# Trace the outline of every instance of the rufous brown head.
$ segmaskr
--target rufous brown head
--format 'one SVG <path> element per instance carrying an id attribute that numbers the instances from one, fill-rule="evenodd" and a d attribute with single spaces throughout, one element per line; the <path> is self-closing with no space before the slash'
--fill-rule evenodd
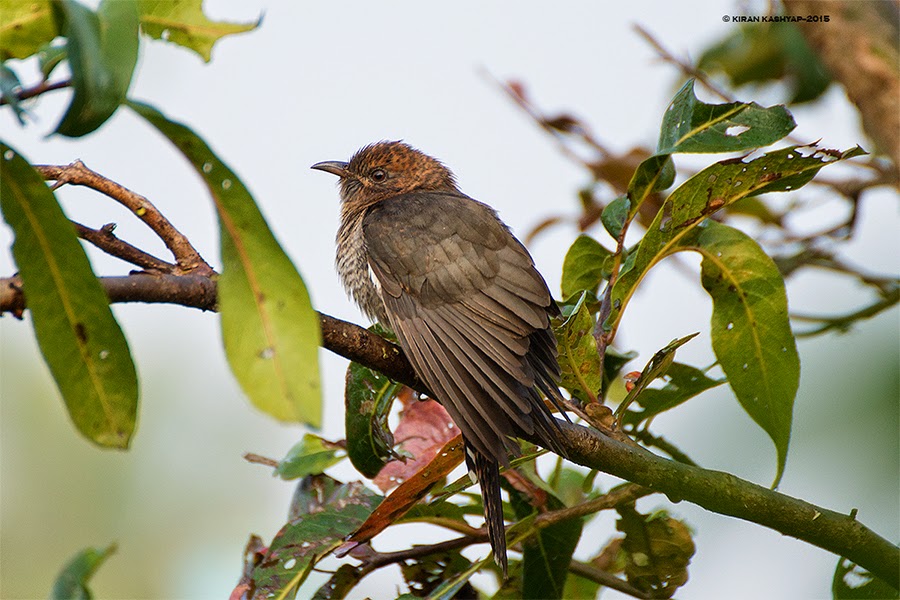
<path id="1" fill-rule="evenodd" d="M 383 199 L 419 190 L 436 191 L 458 191 L 453 174 L 439 161 L 400 141 L 383 141 L 368 145 L 356 152 L 349 162 L 327 161 L 315 164 L 311 168 L 331 173 L 340 177 L 341 197 L 344 202 L 371 204 Z"/>

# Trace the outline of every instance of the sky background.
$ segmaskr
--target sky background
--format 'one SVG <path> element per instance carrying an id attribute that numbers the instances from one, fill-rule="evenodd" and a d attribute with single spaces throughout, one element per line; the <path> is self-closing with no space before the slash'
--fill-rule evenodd
<path id="1" fill-rule="evenodd" d="M 492 205 L 520 236 L 549 214 L 577 214 L 576 192 L 590 180 L 501 92 L 491 77 L 522 81 L 540 108 L 579 115 L 612 151 L 655 145 L 661 115 L 683 80 L 631 28 L 640 23 L 677 54 L 695 56 L 729 30 L 721 16 L 765 14 L 764 3 L 723 0 L 613 3 L 565 2 L 424 3 L 411 1 L 319 3 L 207 0 L 206 11 L 211 17 L 245 22 L 265 14 L 260 29 L 219 42 L 210 65 L 180 47 L 144 39 L 131 97 L 149 102 L 199 133 L 250 189 L 278 239 L 303 274 L 317 308 L 342 319 L 366 323 L 341 289 L 332 264 L 339 203 L 334 177 L 307 168 L 320 160 L 346 160 L 360 146 L 382 139 L 403 139 L 450 165 L 465 193 Z M 93 588 L 103 598 L 206 598 L 227 596 L 240 576 L 242 548 L 251 532 L 269 541 L 284 522 L 293 487 L 240 458 L 245 451 L 280 458 L 307 430 L 278 423 L 249 406 L 224 363 L 216 315 L 174 306 L 118 305 L 113 308 L 129 340 L 143 386 L 138 433 L 128 454 L 100 450 L 77 436 L 38 352 L 28 320 L 0 319 L 0 592 L 3 598 L 46 597 L 56 571 L 83 547 L 118 542 L 119 550 L 96 575 Z M 843 334 L 799 342 L 803 371 L 783 492 L 844 513 L 856 506 L 860 520 L 891 541 L 898 540 L 898 312 L 894 310 Z M 150 199 L 218 269 L 217 228 L 211 203 L 199 179 L 172 146 L 126 109 L 87 139 L 47 138 L 67 105 L 69 91 L 46 95 L 33 110 L 39 122 L 22 131 L 6 110 L 0 116 L 3 138 L 35 163 L 64 164 L 77 160 Z M 653 496 L 638 503 L 645 513 L 665 506 L 695 529 L 697 549 L 681 598 L 811 599 L 829 597 L 836 556 L 761 527 Z M 726 391 L 719 388 L 658 419 L 653 425 L 701 464 L 768 486 L 775 474 L 775 448 Z M 653 353 L 675 338 L 709 328 L 710 303 L 694 277 L 664 266 L 653 272 L 629 307 L 617 341 L 619 348 L 641 353 L 630 369 L 640 370 Z M 899 272 L 897 195 L 883 190 L 864 197 L 858 239 L 842 250 L 847 259 L 879 274 Z M 835 148 L 869 145 L 842 90 L 834 86 L 821 104 L 795 110 L 797 137 Z M 119 237 L 166 258 L 161 244 L 120 206 L 84 189 L 63 189 L 59 195 L 69 217 L 95 227 L 115 221 Z M 793 310 L 835 312 L 861 305 L 868 297 L 847 280 L 804 274 L 788 287 Z M 322 350 L 326 439 L 343 438 L 342 384 L 346 361 Z M 553 291 L 558 290 L 562 259 L 576 232 L 566 225 L 539 237 L 530 248 Z M 398 594 L 396 572 L 366 578 L 350 597 L 390 598 Z M 577 557 L 584 558 L 614 531 L 613 516 L 605 514 L 590 523 Z M 439 531 L 404 528 L 375 545 L 382 550 L 435 540 Z M 679 360 L 702 366 L 713 362 L 708 336 L 702 335 L 679 351 Z M 810 229 L 835 217 L 825 200 L 796 217 Z M 100 274 L 126 274 L 129 266 L 92 251 L 93 268 Z M 8 249 L 12 233 L 0 225 L 0 274 L 15 272 Z M 777 93 L 744 90 L 737 96 L 766 105 L 780 100 Z M 352 469 L 340 465 L 333 476 L 355 479 Z M 466 555 L 479 559 L 488 549 L 478 545 Z M 28 83 L 35 72 L 23 66 L 18 75 Z"/>

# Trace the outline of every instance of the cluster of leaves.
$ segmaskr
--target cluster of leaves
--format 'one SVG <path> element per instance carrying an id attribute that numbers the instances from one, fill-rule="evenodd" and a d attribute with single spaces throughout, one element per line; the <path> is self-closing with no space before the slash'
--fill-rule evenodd
<path id="1" fill-rule="evenodd" d="M 686 250 L 702 255 L 700 283 L 712 300 L 711 339 L 723 378 L 711 377 L 709 369 L 675 362 L 675 351 L 694 336 L 686 335 L 657 352 L 639 374 L 614 418 L 640 441 L 656 440 L 647 430 L 651 418 L 727 381 L 742 407 L 772 439 L 778 452 L 776 484 L 784 469 L 800 365 L 787 308 L 783 266 L 771 258 L 752 237 L 723 222 L 723 215 L 741 210 L 771 224 L 780 222 L 756 197 L 803 187 L 825 166 L 863 154 L 859 148 L 841 151 L 794 145 L 764 153 L 756 151 L 785 138 L 795 125 L 787 109 L 740 102 L 710 105 L 698 100 L 690 80 L 676 95 L 664 116 L 657 149 L 586 163 L 593 175 L 617 189 L 617 199 L 598 204 L 591 189 L 582 193 L 584 230 L 599 221 L 615 244 L 583 234 L 566 254 L 563 276 L 563 316 L 555 323 L 565 388 L 579 417 L 605 428 L 614 422 L 603 402 L 620 371 L 636 355 L 612 347 L 625 309 L 646 274 L 663 259 Z M 222 36 L 254 27 L 207 22 L 197 0 L 122 2 L 104 0 L 95 12 L 71 0 L 12 2 L 16 17 L 0 28 L 0 89 L 5 103 L 24 119 L 27 98 L 58 87 L 73 87 L 72 102 L 54 132 L 76 138 L 98 129 L 121 106 L 127 106 L 170 140 L 206 182 L 220 221 L 222 274 L 217 279 L 224 347 L 233 372 L 253 403 L 275 417 L 318 426 L 321 412 L 317 357 L 320 331 L 302 279 L 275 239 L 245 186 L 197 134 L 149 105 L 127 99 L 142 33 L 189 47 L 208 60 L 212 44 Z M 437 402 L 420 402 L 412 391 L 361 365 L 350 364 L 346 384 L 346 439 L 335 443 L 308 434 L 276 465 L 276 475 L 299 482 L 286 523 L 268 546 L 254 536 L 247 548 L 245 570 L 232 597 L 290 598 L 304 585 L 317 585 L 312 598 L 342 598 L 373 570 L 399 563 L 411 597 L 447 598 L 475 592 L 469 579 L 478 571 L 497 571 L 489 557 L 472 561 L 459 550 L 487 539 L 466 520 L 484 509 L 468 478 L 446 481 L 462 460 L 462 446 L 453 424 Z M 687 566 L 694 551 L 689 528 L 664 513 L 639 514 L 634 499 L 649 492 L 631 484 L 604 491 L 595 486 L 596 471 L 584 473 L 559 460 L 545 477 L 533 465 L 543 451 L 528 447 L 504 475 L 509 546 L 522 552 L 495 597 L 595 597 L 601 585 L 616 587 L 636 597 L 670 597 L 687 579 Z M 41 174 L 5 143 L 0 148 L 0 208 L 15 234 L 14 250 L 38 342 L 78 430 L 98 445 L 127 448 L 134 430 L 139 386 L 127 343 L 70 222 Z M 396 552 L 377 552 L 370 542 L 383 531 L 403 523 L 429 523 L 461 534 L 457 539 Z M 586 523 L 600 510 L 617 509 L 619 536 L 591 547 L 592 559 L 583 563 L 572 559 Z M 86 580 L 113 549 L 83 551 L 61 574 L 55 595 L 88 594 Z M 742 153 L 707 166 L 670 192 L 676 177 L 673 155 L 682 153 Z M 540 119 L 547 130 L 597 146 L 577 119 Z M 345 459 L 382 491 L 380 495 L 360 482 L 341 483 L 323 472 Z M 9 61 L 37 56 L 42 80 L 23 89 Z M 360 564 L 343 564 L 321 585 L 309 578 L 322 559 L 348 555 Z M 176 251 L 171 273 L 218 276 L 204 261 L 187 264 Z M 72 80 L 50 84 L 49 77 L 63 61 L 69 64 Z M 636 222 L 646 229 L 639 242 L 626 248 L 625 235 Z M 400 425 L 391 432 L 387 419 L 398 400 L 404 405 Z M 132 208 L 142 220 L 152 207 L 148 204 Z M 521 105 L 527 104 L 523 90 L 510 86 Z M 672 446 L 669 455 L 688 461 Z M 845 564 L 841 582 L 854 567 Z"/>
<path id="2" fill-rule="evenodd" d="M 0 39 L 4 101 L 22 118 L 30 91 L 56 87 L 47 82 L 60 64 L 68 63 L 72 77 L 60 83 L 73 89 L 71 102 L 54 133 L 78 138 L 96 130 L 124 105 L 164 134 L 185 155 L 208 186 L 220 221 L 222 273 L 218 281 L 218 306 L 226 355 L 235 375 L 248 396 L 262 410 L 282 420 L 320 425 L 321 407 L 318 364 L 319 324 L 301 277 L 269 229 L 249 192 L 231 169 L 215 156 L 209 146 L 186 126 L 170 120 L 152 106 L 126 99 L 143 35 L 181 45 L 209 61 L 212 45 L 224 35 L 252 30 L 257 26 L 214 22 L 203 16 L 200 0 L 122 2 L 106 0 L 94 11 L 74 1 L 23 1 L 5 3 Z M 137 374 L 126 339 L 70 222 L 41 175 L 14 148 L 2 144 L 2 214 L 15 233 L 14 254 L 21 281 L 28 290 L 29 306 L 38 343 L 79 432 L 103 447 L 127 448 L 134 432 L 139 394 Z M 35 88 L 23 89 L 11 65 L 15 59 L 37 58 L 42 80 Z M 177 275 L 215 273 L 202 259 L 186 265 L 171 239 L 163 239 L 178 259 L 169 272 Z M 146 223 L 155 209 L 146 201 L 129 208 Z"/>
<path id="3" fill-rule="evenodd" d="M 759 85 L 786 82 L 790 88 L 790 104 L 796 104 L 813 101 L 821 96 L 832 82 L 828 73 L 804 39 L 797 25 L 791 22 L 770 22 L 762 24 L 743 24 L 732 29 L 727 36 L 704 51 L 697 63 L 698 68 L 712 74 L 722 73 L 727 77 L 732 87 L 737 88 L 752 84 Z"/>
<path id="4" fill-rule="evenodd" d="M 677 153 L 751 152 L 784 138 L 795 126 L 790 114 L 781 106 L 766 108 L 751 103 L 707 104 L 697 100 L 690 81 L 676 95 L 664 116 L 658 150 L 639 164 L 625 194 L 605 208 L 600 219 L 618 245 L 610 250 L 588 235 L 577 238 L 566 257 L 563 275 L 563 315 L 556 324 L 564 386 L 589 418 L 624 364 L 635 355 L 597 351 L 609 348 L 629 300 L 648 271 L 666 257 L 685 250 L 702 254 L 701 284 L 713 300 L 712 342 L 724 379 L 711 378 L 706 370 L 674 361 L 676 349 L 694 336 L 674 341 L 651 359 L 620 409 L 621 422 L 635 430 L 651 418 L 727 381 L 741 405 L 772 438 L 778 451 L 778 478 L 782 474 L 790 436 L 792 407 L 799 380 L 799 361 L 788 315 L 784 281 L 776 265 L 752 237 L 709 217 L 741 200 L 764 193 L 793 190 L 807 184 L 823 166 L 863 154 L 858 148 L 843 152 L 794 145 L 751 158 L 744 156 L 722 160 L 695 174 L 661 200 L 660 207 L 640 241 L 628 249 L 621 240 L 646 199 L 671 187 L 675 173 L 672 156 Z M 346 395 L 346 454 L 360 473 L 371 478 L 385 491 L 399 484 L 396 490 L 376 503 L 363 524 L 337 522 L 343 512 L 336 504 L 315 517 L 329 521 L 319 537 L 309 538 L 310 517 L 306 514 L 286 524 L 246 583 L 259 594 L 295 592 L 306 579 L 312 564 L 334 550 L 351 554 L 363 563 L 354 570 L 339 569 L 313 597 L 333 597 L 329 590 L 345 591 L 373 569 L 399 558 L 376 552 L 368 543 L 378 533 L 401 522 L 431 522 L 458 532 L 471 532 L 464 517 L 481 513 L 480 497 L 463 494 L 465 483 L 439 484 L 462 459 L 451 422 L 435 402 L 406 404 L 400 426 L 392 433 L 386 425 L 392 402 L 406 389 L 358 364 L 348 369 Z M 602 494 L 594 488 L 594 476 L 567 468 L 561 460 L 544 480 L 529 461 L 504 475 L 511 515 L 517 523 L 507 533 L 513 545 L 521 541 L 522 560 L 512 562 L 515 576 L 502 585 L 497 597 L 563 597 L 590 586 L 591 580 L 569 572 L 584 523 L 592 514 L 554 521 L 556 512 L 592 501 Z M 668 517 L 639 515 L 629 502 L 618 506 L 622 536 L 597 549 L 596 561 L 618 555 L 618 565 L 635 593 L 668 598 L 685 580 L 693 545 L 686 526 Z M 488 566 L 436 545 L 428 568 L 404 569 L 410 589 L 429 597 L 449 597 L 475 572 Z M 318 467 L 293 472 L 304 477 L 300 490 L 320 479 Z M 309 447 L 299 451 L 322 468 L 322 448 Z M 422 569 L 444 584 L 432 588 L 422 583 Z M 328 461 L 343 459 L 344 449 L 332 449 Z M 663 388 L 648 388 L 652 380 L 666 376 Z M 297 530 L 303 530 L 305 543 L 297 551 Z M 538 525 L 538 517 L 552 521 L 550 526 Z M 643 410 L 627 410 L 632 401 Z"/>

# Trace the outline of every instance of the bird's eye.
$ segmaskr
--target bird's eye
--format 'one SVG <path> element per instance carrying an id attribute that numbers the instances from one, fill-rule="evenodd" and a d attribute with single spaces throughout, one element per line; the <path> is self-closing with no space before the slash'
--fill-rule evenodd
<path id="1" fill-rule="evenodd" d="M 385 170 L 380 168 L 376 168 L 370 173 L 370 177 L 372 181 L 377 182 L 384 182 L 387 178 L 387 174 Z"/>

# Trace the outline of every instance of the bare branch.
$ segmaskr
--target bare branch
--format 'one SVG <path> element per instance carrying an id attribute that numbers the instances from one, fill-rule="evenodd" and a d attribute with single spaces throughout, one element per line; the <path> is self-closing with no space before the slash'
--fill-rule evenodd
<path id="1" fill-rule="evenodd" d="M 548 512 L 538 515 L 535 520 L 535 524 L 539 529 L 573 518 L 581 518 L 604 510 L 608 510 L 622 504 L 629 504 L 634 502 L 638 499 L 656 492 L 648 488 L 632 483 L 627 483 L 616 487 L 600 497 L 566 508 Z"/>
<path id="2" fill-rule="evenodd" d="M 98 248 L 110 255 L 145 269 L 166 273 L 170 273 L 175 269 L 175 265 L 159 259 L 120 239 L 113 233 L 115 225 L 111 223 L 105 225 L 98 230 L 93 229 L 73 221 L 78 235 Z"/>
<path id="3" fill-rule="evenodd" d="M 570 563 L 569 571 L 580 576 L 635 598 L 646 599 L 652 598 L 652 596 L 634 587 L 625 581 L 604 570 L 587 563 L 574 560 Z"/>
<path id="4" fill-rule="evenodd" d="M 213 269 L 202 257 L 185 236 L 178 231 L 159 211 L 148 199 L 101 175 L 88 168 L 79 160 L 67 166 L 38 165 L 34 167 L 45 179 L 57 181 L 57 185 L 66 184 L 85 186 L 100 192 L 123 205 L 139 218 L 155 233 L 159 236 L 175 257 L 178 268 L 173 274 L 178 275 L 192 273 L 203 275 L 212 274 Z"/>
<path id="5" fill-rule="evenodd" d="M 711 92 L 727 102 L 736 102 L 734 98 L 711 81 L 706 73 L 699 69 L 688 60 L 678 58 L 663 46 L 649 31 L 639 24 L 635 24 L 634 29 L 656 52 L 662 60 L 675 66 L 685 75 L 695 79 Z"/>
<path id="6" fill-rule="evenodd" d="M 67 88 L 71 85 L 71 81 L 69 80 L 62 81 L 51 83 L 45 81 L 30 88 L 21 89 L 15 93 L 16 99 L 20 101 L 35 97 L 46 92 Z M 0 106 L 8 104 L 8 100 L 5 98 L 0 98 Z"/>
<path id="7" fill-rule="evenodd" d="M 126 276 L 98 278 L 112 303 L 127 303 L 131 302 L 152 303 L 169 303 L 204 310 L 217 310 L 216 283 L 212 278 L 199 275 L 174 275 L 139 272 Z M 14 315 L 20 315 L 26 307 L 26 295 L 19 276 L 0 278 L 0 315 L 10 312 Z"/>

